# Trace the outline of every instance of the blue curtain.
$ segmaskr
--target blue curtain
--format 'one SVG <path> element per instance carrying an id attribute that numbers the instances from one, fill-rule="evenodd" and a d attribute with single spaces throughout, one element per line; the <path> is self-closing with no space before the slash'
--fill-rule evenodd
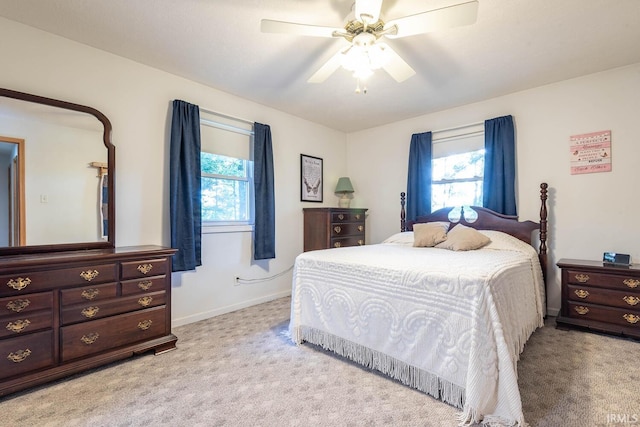
<path id="1" fill-rule="evenodd" d="M 432 136 L 431 131 L 412 135 L 410 148 L 408 172 L 406 212 L 406 221 L 414 221 L 418 216 L 425 215 L 431 212 L 431 184 L 432 176 L 431 172 L 432 148 Z"/>
<path id="2" fill-rule="evenodd" d="M 515 193 L 515 136 L 513 119 L 510 115 L 491 119 L 485 121 L 485 159 L 483 189 L 483 206 L 499 213 L 510 215 L 517 215 Z"/>
<path id="3" fill-rule="evenodd" d="M 275 209 L 274 186 L 274 175 L 271 132 L 269 125 L 254 123 L 254 148 L 253 152 L 254 164 L 255 219 L 254 234 L 254 260 L 275 258 Z"/>
<path id="4" fill-rule="evenodd" d="M 201 266 L 201 173 L 200 158 L 201 148 L 199 107 L 180 100 L 174 100 L 171 130 L 170 153 L 170 211 L 171 233 L 171 247 L 179 249 L 173 258 L 173 271 L 195 270 L 196 266 Z"/>

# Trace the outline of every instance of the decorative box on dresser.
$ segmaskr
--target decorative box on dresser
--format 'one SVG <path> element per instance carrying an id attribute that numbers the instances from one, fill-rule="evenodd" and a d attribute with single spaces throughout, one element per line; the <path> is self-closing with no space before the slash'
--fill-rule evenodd
<path id="1" fill-rule="evenodd" d="M 596 331 L 640 339 L 640 265 L 632 265 L 628 267 L 606 266 L 602 262 L 572 259 L 561 259 L 557 264 L 561 269 L 562 302 L 561 312 L 557 319 L 557 326 L 575 326 L 587 328 Z"/>
<path id="2" fill-rule="evenodd" d="M 367 209 L 357 208 L 304 208 L 304 251 L 352 246 L 365 245 L 365 216 Z"/>
<path id="3" fill-rule="evenodd" d="M 1 257 L 0 269 L 0 396 L 149 350 L 158 353 L 175 348 L 176 336 L 171 333 L 171 257 L 176 250 L 154 246 L 143 246 L 81 251 L 71 251 Z"/>

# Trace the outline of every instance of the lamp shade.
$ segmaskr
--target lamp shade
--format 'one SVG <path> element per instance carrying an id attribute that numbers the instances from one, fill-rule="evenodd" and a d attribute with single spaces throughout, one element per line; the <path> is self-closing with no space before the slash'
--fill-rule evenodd
<path id="1" fill-rule="evenodd" d="M 335 189 L 335 193 L 353 193 L 354 191 L 353 187 L 349 178 L 347 177 L 341 177 L 339 179 Z"/>

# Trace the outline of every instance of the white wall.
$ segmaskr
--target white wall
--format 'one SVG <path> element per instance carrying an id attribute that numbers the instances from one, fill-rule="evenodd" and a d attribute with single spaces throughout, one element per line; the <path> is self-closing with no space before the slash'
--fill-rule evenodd
<path id="1" fill-rule="evenodd" d="M 211 234 L 203 236 L 203 265 L 194 272 L 174 274 L 172 316 L 174 325 L 187 323 L 291 293 L 291 272 L 274 280 L 248 285 L 235 286 L 235 276 L 250 278 L 270 276 L 288 269 L 302 249 L 302 209 L 306 204 L 300 202 L 299 187 L 299 153 L 324 158 L 325 205 L 335 205 L 336 201 L 331 191 L 338 178 L 346 172 L 345 139 L 344 134 L 155 69 L 4 19 L 0 19 L 0 56 L 4 60 L 0 72 L 0 85 L 7 88 L 91 106 L 106 114 L 113 126 L 112 140 L 116 148 L 116 245 L 121 246 L 148 244 L 169 245 L 168 192 L 168 156 L 171 101 L 181 99 L 229 115 L 269 124 L 272 130 L 275 169 L 276 216 L 276 260 L 251 265 L 251 233 Z"/>
<path id="2" fill-rule="evenodd" d="M 640 229 L 635 221 L 640 208 L 640 200 L 637 196 L 640 179 L 639 157 L 640 113 L 640 64 L 550 85 L 347 135 L 348 172 L 357 188 L 353 205 L 370 209 L 368 223 L 371 242 L 376 243 L 399 230 L 399 192 L 405 191 L 410 138 L 412 133 L 436 130 L 483 121 L 490 118 L 511 114 L 515 119 L 517 147 L 518 205 L 520 219 L 538 220 L 539 216 L 539 183 L 549 183 L 549 244 L 550 258 L 548 307 L 552 315 L 560 308 L 560 278 L 555 263 L 561 258 L 576 258 L 600 260 L 604 251 L 614 251 L 631 254 L 634 262 L 640 262 Z M 612 172 L 571 176 L 569 165 L 569 136 L 601 130 L 612 130 Z"/>

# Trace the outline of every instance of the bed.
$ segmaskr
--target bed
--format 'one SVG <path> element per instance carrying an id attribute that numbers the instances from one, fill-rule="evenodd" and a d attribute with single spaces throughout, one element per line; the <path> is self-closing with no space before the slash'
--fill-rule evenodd
<path id="1" fill-rule="evenodd" d="M 296 345 L 306 342 L 320 346 L 366 367 L 377 370 L 390 377 L 461 409 L 460 424 L 525 425 L 517 379 L 517 362 L 528 338 L 543 322 L 546 308 L 544 278 L 546 267 L 547 211 L 547 184 L 540 185 L 540 222 L 518 221 L 518 217 L 501 215 L 484 208 L 443 209 L 409 223 L 404 217 L 404 194 L 401 203 L 401 231 L 379 244 L 305 252 L 297 257 L 294 266 L 289 334 Z M 480 248 L 471 250 L 448 250 L 441 247 L 454 244 L 458 228 L 486 242 Z M 445 226 L 446 239 L 428 247 L 415 247 L 414 243 L 424 241 L 424 230 Z"/>

